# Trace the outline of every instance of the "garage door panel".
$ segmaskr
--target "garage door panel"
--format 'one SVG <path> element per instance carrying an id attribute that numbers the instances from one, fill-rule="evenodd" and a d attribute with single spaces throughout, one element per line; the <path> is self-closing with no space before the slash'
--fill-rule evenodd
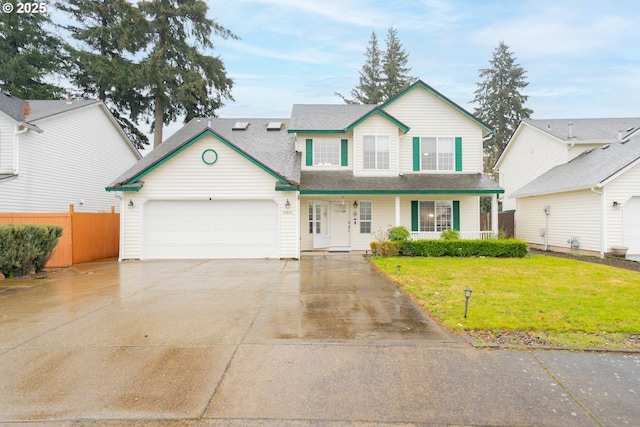
<path id="1" fill-rule="evenodd" d="M 278 237 L 277 206 L 273 201 L 255 200 L 253 201 L 150 201 L 145 206 L 144 248 L 146 258 L 277 258 L 279 253 L 278 248 Z"/>

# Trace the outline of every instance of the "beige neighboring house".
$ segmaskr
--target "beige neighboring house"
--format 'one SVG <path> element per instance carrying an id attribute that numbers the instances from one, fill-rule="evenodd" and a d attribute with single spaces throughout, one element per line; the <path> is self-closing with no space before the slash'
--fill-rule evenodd
<path id="1" fill-rule="evenodd" d="M 112 178 L 114 173 L 120 173 L 134 164 L 142 157 L 124 133 L 102 101 L 94 100 L 40 100 L 28 101 L 0 92 L 0 213 L 43 213 L 68 212 L 71 204 L 77 212 L 109 212 L 112 206 L 120 207 L 120 202 L 110 194 L 104 193 L 104 182 Z"/>
<path id="2" fill-rule="evenodd" d="M 480 231 L 480 196 L 490 196 L 497 214 L 497 197 L 503 190 L 483 172 L 483 141 L 492 131 L 468 112 L 422 81 L 418 81 L 406 90 L 382 105 L 294 105 L 290 118 L 194 119 L 111 183 L 106 190 L 122 194 L 121 259 L 186 258 L 298 258 L 304 251 L 367 251 L 379 232 L 400 224 L 411 230 L 412 238 L 438 238 L 443 230 L 458 229 L 463 238 L 484 238 L 496 235 L 497 215 L 491 231 Z"/>
<path id="3" fill-rule="evenodd" d="M 534 247 L 563 252 L 575 252 L 602 256 L 625 248 L 628 259 L 640 260 L 640 158 L 640 118 L 615 118 L 611 119 L 525 120 L 521 123 L 495 167 L 499 173 L 501 185 L 505 188 L 502 211 L 515 210 L 515 237 L 525 240 Z"/>

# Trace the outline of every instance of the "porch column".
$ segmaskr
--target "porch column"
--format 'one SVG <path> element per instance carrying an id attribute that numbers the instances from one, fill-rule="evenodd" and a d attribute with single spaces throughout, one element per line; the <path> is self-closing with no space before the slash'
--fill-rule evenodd
<path id="1" fill-rule="evenodd" d="M 492 194 L 491 217 L 492 221 L 491 230 L 495 238 L 496 237 L 498 236 L 498 202 L 497 193 L 493 193 L 495 194 Z"/>
<path id="2" fill-rule="evenodd" d="M 395 196 L 395 226 L 400 226 L 400 198 L 399 196 Z"/>

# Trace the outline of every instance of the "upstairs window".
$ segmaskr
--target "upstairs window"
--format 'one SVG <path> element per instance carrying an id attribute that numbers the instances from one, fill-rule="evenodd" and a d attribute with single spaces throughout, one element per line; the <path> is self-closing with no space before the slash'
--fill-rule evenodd
<path id="1" fill-rule="evenodd" d="M 454 137 L 422 137 L 420 141 L 421 145 L 421 170 L 436 171 L 453 171 L 455 166 L 455 152 Z"/>
<path id="2" fill-rule="evenodd" d="M 313 166 L 341 166 L 341 161 L 340 157 L 341 151 L 341 147 L 340 140 L 318 139 L 313 140 Z"/>
<path id="3" fill-rule="evenodd" d="M 390 144 L 388 135 L 365 135 L 363 138 L 363 169 L 371 169 L 386 170 L 390 169 Z"/>

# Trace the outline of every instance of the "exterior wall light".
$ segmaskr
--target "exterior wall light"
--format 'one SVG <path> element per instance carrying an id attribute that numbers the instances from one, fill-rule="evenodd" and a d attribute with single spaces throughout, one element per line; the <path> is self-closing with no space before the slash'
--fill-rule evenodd
<path id="1" fill-rule="evenodd" d="M 289 200 L 287 198 L 285 205 L 285 207 L 288 211 L 291 207 L 291 204 Z"/>
<path id="2" fill-rule="evenodd" d="M 128 207 L 131 208 L 135 207 L 134 206 L 134 203 L 132 199 L 130 199 L 128 203 Z"/>
<path id="3" fill-rule="evenodd" d="M 468 308 L 469 300 L 471 296 L 472 292 L 472 289 L 468 288 L 464 288 L 465 303 L 464 314 L 464 318 L 467 318 Z"/>
<path id="4" fill-rule="evenodd" d="M 354 201 L 353 205 L 354 209 L 357 209 L 358 207 L 358 205 L 357 201 L 358 200 Z"/>

